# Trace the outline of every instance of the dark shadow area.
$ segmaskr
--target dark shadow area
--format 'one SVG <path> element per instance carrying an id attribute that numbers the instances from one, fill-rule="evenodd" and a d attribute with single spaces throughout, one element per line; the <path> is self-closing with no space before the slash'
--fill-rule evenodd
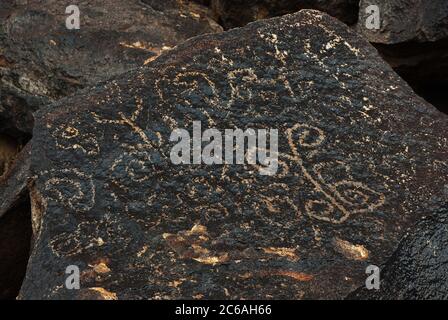
<path id="1" fill-rule="evenodd" d="M 14 160 L 14 159 L 23 147 L 23 146 L 20 142 L 21 140 L 11 136 L 4 134 L 0 133 L 0 178 L 8 171 L 10 166 Z"/>
<path id="2" fill-rule="evenodd" d="M 0 113 L 0 134 L 8 135 L 16 140 L 20 144 L 25 145 L 31 138 L 34 125 L 34 118 L 32 113 L 38 109 L 36 102 L 28 101 L 21 97 L 17 97 L 12 91 L 4 90 L 0 91 L 0 108 L 3 108 L 8 111 Z"/>
<path id="3" fill-rule="evenodd" d="M 302 1 L 286 0 L 215 0 L 211 1 L 199 0 L 195 0 L 211 7 L 215 21 L 219 24 L 226 30 L 238 27 L 242 27 L 254 21 L 276 17 L 297 12 L 304 9 L 311 9 L 325 12 L 340 20 L 348 25 L 352 25 L 357 24 L 360 7 L 359 0 L 333 1 L 300 0 Z"/>
<path id="4" fill-rule="evenodd" d="M 0 218 L 0 300 L 8 300 L 15 299 L 18 295 L 25 275 L 30 252 L 30 248 L 32 236 L 31 213 L 31 208 L 29 195 L 26 198 Z"/>
<path id="5" fill-rule="evenodd" d="M 448 39 L 444 39 L 436 42 L 421 43 L 411 42 L 394 45 L 375 45 L 382 56 L 394 69 L 414 90 L 420 96 L 443 112 L 448 114 Z"/>
<path id="6" fill-rule="evenodd" d="M 429 81 L 425 84 L 413 83 L 409 83 L 413 88 L 417 94 L 424 98 L 427 101 L 437 108 L 442 112 L 448 115 L 448 79 L 443 81 Z"/>

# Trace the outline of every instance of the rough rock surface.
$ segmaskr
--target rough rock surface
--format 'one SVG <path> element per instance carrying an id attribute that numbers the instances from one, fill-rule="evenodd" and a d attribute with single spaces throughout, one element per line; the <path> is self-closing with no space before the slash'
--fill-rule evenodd
<path id="1" fill-rule="evenodd" d="M 360 5 L 360 11 L 358 27 L 361 31 L 370 41 L 374 43 L 393 44 L 412 41 L 427 42 L 433 42 L 448 37 L 448 1 L 444 0 L 434 0 L 430 1 L 424 0 L 361 0 Z M 381 30 L 368 30 L 365 23 L 368 14 L 365 9 L 371 5 L 376 5 L 380 8 L 381 18 Z"/>
<path id="2" fill-rule="evenodd" d="M 432 1 L 420 0 L 362 0 L 360 4 L 360 14 L 357 28 L 370 42 L 375 43 L 382 56 L 414 89 L 420 95 L 446 113 L 448 113 L 448 89 L 448 0 L 436 0 Z M 370 4 L 379 5 L 381 16 L 381 30 L 368 30 L 365 24 L 366 18 L 366 9 Z"/>
<path id="3" fill-rule="evenodd" d="M 189 38 L 200 34 L 223 30 L 207 16 L 206 10 L 198 5 L 176 1 L 152 1 L 90 0 L 76 1 L 81 13 L 81 30 L 67 30 L 65 22 L 68 16 L 65 12 L 67 6 L 72 5 L 74 1 L 64 0 L 1 0 L 0 5 L 0 133 L 7 132 L 11 135 L 21 136 L 25 133 L 30 133 L 33 126 L 32 112 L 41 106 L 73 93 L 80 89 L 144 64 L 160 54 L 164 50 L 168 49 Z"/>
<path id="4" fill-rule="evenodd" d="M 35 244 L 20 295 L 20 299 L 90 298 L 117 299 L 199 298 L 264 298 L 268 299 L 343 298 L 364 283 L 366 265 L 382 265 L 396 248 L 406 229 L 429 210 L 434 210 L 446 202 L 448 118 L 416 95 L 377 54 L 370 44 L 337 20 L 319 12 L 305 10 L 296 14 L 259 22 L 225 33 L 198 37 L 164 54 L 145 68 L 127 73 L 107 83 L 49 106 L 37 114 L 31 154 L 31 169 L 35 176 L 33 221 L 42 221 L 35 229 Z M 177 128 L 192 129 L 192 121 L 201 121 L 203 128 L 279 129 L 279 170 L 275 176 L 260 176 L 259 167 L 248 165 L 175 165 L 170 161 L 170 133 Z M 81 271 L 81 290 L 67 290 L 65 270 L 70 265 L 78 265 Z"/>
<path id="5" fill-rule="evenodd" d="M 304 9 L 314 9 L 323 11 L 335 17 L 348 24 L 352 24 L 356 23 L 358 16 L 359 0 L 211 0 L 211 4 L 212 10 L 219 22 L 227 29 L 244 26 L 250 22 L 258 20 L 282 15 L 295 12 Z"/>
<path id="6" fill-rule="evenodd" d="M 382 56 L 394 69 L 417 93 L 442 111 L 448 114 L 448 76 L 448 1 L 444 0 L 429 1 L 423 0 L 358 0 L 321 0 L 317 1 L 305 0 L 211 0 L 211 6 L 216 20 L 222 24 L 226 29 L 243 26 L 250 22 L 297 11 L 306 8 L 316 9 L 329 13 L 347 24 L 352 25 L 371 42 L 375 44 Z M 371 4 L 379 6 L 382 22 L 380 30 L 369 30 L 366 26 L 366 20 L 370 14 L 365 11 Z"/>
<path id="7" fill-rule="evenodd" d="M 434 212 L 420 221 L 414 229 L 404 239 L 400 244 L 398 249 L 389 260 L 382 269 L 381 276 L 381 286 L 379 291 L 374 290 L 370 291 L 365 289 L 361 289 L 349 297 L 355 299 L 384 299 L 391 300 L 395 299 L 406 300 L 414 299 L 423 300 L 431 299 L 444 300 L 448 299 L 448 206 L 445 207 Z"/>
<path id="8" fill-rule="evenodd" d="M 448 38 L 436 42 L 418 43 L 414 42 L 410 43 L 404 43 L 393 45 L 376 44 L 375 47 L 380 51 L 381 55 L 407 83 L 411 85 L 415 92 L 442 111 L 448 114 Z"/>

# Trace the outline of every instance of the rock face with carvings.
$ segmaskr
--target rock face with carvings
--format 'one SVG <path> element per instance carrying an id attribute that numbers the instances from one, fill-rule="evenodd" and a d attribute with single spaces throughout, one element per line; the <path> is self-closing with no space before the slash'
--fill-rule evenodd
<path id="1" fill-rule="evenodd" d="M 335 17 L 348 24 L 355 24 L 358 17 L 359 0 L 211 0 L 212 11 L 217 19 L 226 29 L 243 26 L 253 21 L 269 18 L 295 12 L 304 9 L 314 9 L 323 11 Z"/>
<path id="2" fill-rule="evenodd" d="M 80 89 L 94 84 L 133 68 L 141 66 L 151 61 L 162 52 L 193 36 L 223 30 L 208 17 L 208 11 L 199 5 L 174 1 L 125 1 L 115 0 L 103 1 L 97 0 L 79 2 L 80 18 L 80 30 L 70 30 L 66 29 L 66 7 L 74 3 L 67 0 L 1 0 L 0 5 L 0 132 L 19 137 L 31 133 L 33 122 L 32 112 L 41 106 L 73 93 Z"/>
<path id="3" fill-rule="evenodd" d="M 316 11 L 305 10 L 296 14 L 259 22 L 224 33 L 195 38 L 162 55 L 146 67 L 128 73 L 41 110 L 37 115 L 31 151 L 31 170 L 36 179 L 31 187 L 34 245 L 20 299 L 94 299 L 227 298 L 263 299 L 343 298 L 364 283 L 366 267 L 371 264 L 381 265 L 393 253 L 407 229 L 429 211 L 436 210 L 446 202 L 448 118 L 416 95 L 377 54 L 369 43 L 336 19 Z M 174 130 L 185 129 L 190 133 L 198 120 L 203 129 L 278 130 L 278 169 L 274 175 L 263 175 L 263 165 L 239 164 L 173 164 L 170 155 L 177 142 L 169 140 Z M 81 290 L 66 290 L 66 267 L 76 265 L 81 270 Z"/>
<path id="4" fill-rule="evenodd" d="M 315 1 L 306 0 L 211 0 L 210 4 L 215 19 L 227 29 L 244 26 L 250 22 L 294 12 L 308 8 L 320 10 L 333 16 L 356 29 L 372 43 L 376 46 L 381 55 L 408 84 L 421 96 L 444 112 L 448 113 L 447 95 L 448 79 L 448 1 L 444 0 L 427 1 L 427 0 L 322 0 Z M 368 8 L 372 5 L 378 5 L 380 29 L 369 29 L 366 23 L 373 12 Z"/>

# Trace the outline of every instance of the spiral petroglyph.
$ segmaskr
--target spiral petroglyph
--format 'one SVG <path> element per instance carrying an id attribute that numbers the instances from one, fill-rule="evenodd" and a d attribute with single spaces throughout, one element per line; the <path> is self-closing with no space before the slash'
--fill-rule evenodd
<path id="1" fill-rule="evenodd" d="M 93 182 L 92 176 L 86 174 L 75 168 L 70 169 L 53 170 L 46 172 L 42 172 L 42 176 L 50 177 L 46 180 L 44 189 L 49 195 L 49 199 L 61 204 L 77 212 L 87 212 L 95 205 L 95 186 Z"/>
<path id="2" fill-rule="evenodd" d="M 157 165 L 154 161 L 153 157 L 158 153 L 151 153 L 149 151 L 143 150 L 132 149 L 129 151 L 125 151 L 114 160 L 110 168 L 110 180 L 112 184 L 115 184 L 125 190 L 129 190 L 135 183 L 139 183 L 143 184 L 162 172 L 162 167 Z"/>
<path id="3" fill-rule="evenodd" d="M 323 196 L 320 200 L 307 200 L 305 203 L 305 208 L 308 215 L 315 219 L 338 224 L 345 222 L 352 214 L 370 212 L 384 204 L 386 196 L 373 190 L 363 183 L 354 181 L 339 181 L 335 183 L 330 183 L 324 180 L 319 170 L 322 164 L 315 165 L 311 171 L 304 166 L 303 154 L 309 151 L 308 149 L 318 148 L 325 143 L 325 133 L 322 129 L 306 124 L 298 124 L 287 130 L 288 140 L 293 156 L 293 160 L 297 162 L 307 180 L 314 185 L 316 191 Z M 336 166 L 336 162 L 328 164 Z"/>

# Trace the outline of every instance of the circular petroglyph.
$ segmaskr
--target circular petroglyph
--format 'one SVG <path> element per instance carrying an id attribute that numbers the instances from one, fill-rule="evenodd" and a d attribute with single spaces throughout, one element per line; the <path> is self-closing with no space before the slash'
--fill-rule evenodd
<path id="1" fill-rule="evenodd" d="M 52 132 L 52 136 L 54 137 L 56 146 L 61 149 L 66 150 L 81 150 L 85 154 L 89 156 L 93 156 L 99 154 L 100 148 L 95 134 L 93 133 L 84 132 L 78 128 L 73 121 L 71 123 L 62 125 L 58 127 Z"/>
<path id="2" fill-rule="evenodd" d="M 48 194 L 50 199 L 59 203 L 77 212 L 87 212 L 95 205 L 95 186 L 91 176 L 73 168 L 74 169 L 69 169 L 53 170 L 49 172 L 44 172 L 44 175 L 51 175 L 51 178 L 47 179 L 45 183 L 45 190 Z"/>
<path id="3" fill-rule="evenodd" d="M 140 150 L 131 148 L 128 150 L 123 152 L 115 159 L 110 168 L 110 180 L 124 190 L 130 190 L 138 184 L 143 184 L 149 181 L 154 176 L 163 171 L 163 160 L 161 156 L 157 157 L 158 153 L 155 151 Z M 157 161 L 154 159 L 159 158 Z"/>

